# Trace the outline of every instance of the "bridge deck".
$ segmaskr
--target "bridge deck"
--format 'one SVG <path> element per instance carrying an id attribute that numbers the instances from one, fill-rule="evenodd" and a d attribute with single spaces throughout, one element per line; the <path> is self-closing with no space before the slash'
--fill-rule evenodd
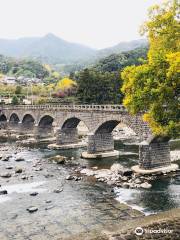
<path id="1" fill-rule="evenodd" d="M 1 110 L 10 110 L 25 109 L 38 110 L 36 109 L 57 110 L 77 110 L 94 111 L 110 111 L 115 112 L 113 111 L 120 112 L 127 112 L 126 108 L 122 105 L 54 105 L 48 104 L 50 105 L 5 105 L 0 107 Z"/>

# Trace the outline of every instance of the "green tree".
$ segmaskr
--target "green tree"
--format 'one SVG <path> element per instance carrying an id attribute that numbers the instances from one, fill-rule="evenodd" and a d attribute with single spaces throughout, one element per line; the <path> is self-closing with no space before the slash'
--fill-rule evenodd
<path id="1" fill-rule="evenodd" d="M 85 69 L 79 73 L 78 80 L 77 79 L 78 85 L 78 89 L 77 94 L 78 98 L 81 103 L 86 103 L 93 104 L 91 103 L 98 104 L 105 104 L 118 103 L 121 99 L 121 95 L 119 91 L 116 90 L 120 88 L 119 74 L 112 72 L 113 73 L 107 72 L 101 72 L 97 71 L 94 69 Z"/>
<path id="2" fill-rule="evenodd" d="M 18 95 L 22 93 L 22 87 L 20 86 L 16 86 L 15 94 Z"/>
<path id="3" fill-rule="evenodd" d="M 15 94 L 12 99 L 12 105 L 17 105 L 19 102 L 19 100 L 17 96 Z"/>
<path id="4" fill-rule="evenodd" d="M 142 32 L 147 34 L 150 45 L 147 62 L 142 65 L 128 67 L 122 72 L 121 76 L 124 81 L 122 91 L 125 95 L 123 103 L 128 108 L 131 113 L 135 114 L 142 111 L 147 113 L 143 114 L 143 119 L 149 123 L 155 135 L 162 135 L 177 136 L 180 131 L 180 126 L 179 122 L 180 116 L 179 106 L 180 72 L 180 43 L 179 39 L 180 35 L 179 12 L 179 5 L 177 0 L 171 0 L 159 6 L 157 5 L 152 7 L 149 11 L 149 18 L 147 22 L 145 22 L 141 30 Z"/>

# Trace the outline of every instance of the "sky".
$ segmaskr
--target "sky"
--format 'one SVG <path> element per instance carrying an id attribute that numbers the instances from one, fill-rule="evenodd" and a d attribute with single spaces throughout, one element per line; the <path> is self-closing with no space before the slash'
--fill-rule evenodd
<path id="1" fill-rule="evenodd" d="M 139 34 L 139 27 L 147 19 L 147 9 L 152 5 L 163 2 L 163 0 L 0 0 L 0 7 L 1 11 L 0 16 L 0 38 L 6 38 L 11 39 L 25 37 L 43 36 L 48 33 L 52 33 L 68 41 L 80 43 L 97 49 L 109 47 L 124 41 L 130 41 L 136 39 L 142 38 Z"/>

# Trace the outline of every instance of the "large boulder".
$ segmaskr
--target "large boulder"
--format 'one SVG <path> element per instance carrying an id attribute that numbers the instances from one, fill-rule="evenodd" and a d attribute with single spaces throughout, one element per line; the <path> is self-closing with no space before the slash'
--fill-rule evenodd
<path id="1" fill-rule="evenodd" d="M 141 187 L 147 189 L 151 188 L 153 186 L 149 183 L 147 182 L 143 182 L 145 183 L 140 184 Z"/>

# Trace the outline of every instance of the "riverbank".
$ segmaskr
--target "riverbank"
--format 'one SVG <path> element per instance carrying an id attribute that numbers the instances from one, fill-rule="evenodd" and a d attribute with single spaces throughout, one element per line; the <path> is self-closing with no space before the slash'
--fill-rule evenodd
<path id="1" fill-rule="evenodd" d="M 121 224 L 111 226 L 109 231 L 96 232 L 96 231 L 88 233 L 84 233 L 74 236 L 73 236 L 73 240 L 129 240 L 137 240 L 141 239 L 146 240 L 150 239 L 155 240 L 153 239 L 174 240 L 179 240 L 180 232 L 180 208 L 175 209 L 154 215 L 139 218 L 135 220 L 125 221 Z M 65 240 L 71 240 L 72 238 L 68 238 Z"/>

